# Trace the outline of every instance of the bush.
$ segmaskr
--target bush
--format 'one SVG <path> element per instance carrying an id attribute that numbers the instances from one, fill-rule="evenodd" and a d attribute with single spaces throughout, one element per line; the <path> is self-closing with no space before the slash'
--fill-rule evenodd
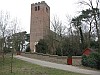
<path id="1" fill-rule="evenodd" d="M 11 52 L 11 48 L 4 47 L 3 50 L 4 48 L 4 53 L 7 53 Z"/>
<path id="2" fill-rule="evenodd" d="M 26 49 L 26 52 L 30 52 L 31 50 L 30 51 L 30 47 L 29 45 Z"/>
<path id="3" fill-rule="evenodd" d="M 56 50 L 56 55 L 61 56 L 62 56 L 61 51 L 62 50 L 58 47 Z"/>
<path id="4" fill-rule="evenodd" d="M 41 39 L 36 46 L 36 52 L 40 53 L 44 53 L 44 54 L 48 53 L 48 47 L 47 42 L 43 39 Z"/>
<path id="5" fill-rule="evenodd" d="M 87 57 L 88 56 L 84 55 L 82 57 L 82 64 L 83 66 L 87 66 Z"/>
<path id="6" fill-rule="evenodd" d="M 88 56 L 84 55 L 82 57 L 82 65 L 85 66 L 93 68 L 100 69 L 100 53 L 92 53 Z"/>

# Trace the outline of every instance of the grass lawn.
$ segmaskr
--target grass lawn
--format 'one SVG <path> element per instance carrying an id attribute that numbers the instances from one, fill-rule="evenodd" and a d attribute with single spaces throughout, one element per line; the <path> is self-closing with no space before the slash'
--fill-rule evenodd
<path id="1" fill-rule="evenodd" d="M 8 56 L 5 56 L 5 60 L 3 65 L 2 61 L 2 57 L 0 57 L 0 75 L 86 75 L 84 74 L 80 74 L 67 71 L 60 70 L 56 69 L 50 68 L 45 67 L 34 64 L 32 64 L 28 62 L 27 62 L 17 59 L 14 58 L 13 61 L 13 73 L 10 73 L 11 71 L 10 67 L 11 63 L 10 65 L 11 60 L 9 59 L 12 59 Z"/>

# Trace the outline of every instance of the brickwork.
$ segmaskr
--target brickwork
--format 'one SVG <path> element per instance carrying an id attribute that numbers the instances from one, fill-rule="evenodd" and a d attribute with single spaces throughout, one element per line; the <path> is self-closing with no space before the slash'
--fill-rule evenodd
<path id="1" fill-rule="evenodd" d="M 39 40 L 44 38 L 49 32 L 50 28 L 50 7 L 43 1 L 40 2 L 31 4 L 31 18 L 30 33 L 30 46 L 31 52 L 35 52 L 35 46 L 38 42 Z"/>

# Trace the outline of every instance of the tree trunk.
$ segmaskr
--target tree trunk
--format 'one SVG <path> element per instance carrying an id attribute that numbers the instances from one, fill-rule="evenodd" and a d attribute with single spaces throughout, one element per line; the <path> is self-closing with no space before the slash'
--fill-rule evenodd
<path id="1" fill-rule="evenodd" d="M 12 67 L 13 67 L 12 62 L 13 64 L 13 54 L 12 52 L 11 60 L 11 74 L 13 71 L 12 72 L 13 68 Z"/>
<path id="2" fill-rule="evenodd" d="M 83 33 L 81 27 L 79 27 L 80 34 L 81 40 L 82 45 L 81 43 L 82 49 L 86 48 L 84 46 L 84 40 Z"/>
<path id="3" fill-rule="evenodd" d="M 95 21 L 96 29 L 98 40 L 98 52 L 100 52 L 100 37 L 99 32 L 98 25 L 95 13 L 94 15 Z"/>
<path id="4" fill-rule="evenodd" d="M 89 35 L 88 47 L 90 47 L 91 37 L 91 28 L 92 20 L 90 23 Z"/>

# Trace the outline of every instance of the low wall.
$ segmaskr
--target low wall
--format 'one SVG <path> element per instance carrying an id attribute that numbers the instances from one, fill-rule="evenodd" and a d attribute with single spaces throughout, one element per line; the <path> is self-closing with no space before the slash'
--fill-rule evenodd
<path id="1" fill-rule="evenodd" d="M 53 62 L 64 64 L 67 64 L 67 56 L 63 56 L 53 55 L 40 53 L 35 53 L 29 54 L 31 53 L 25 53 L 25 56 L 31 57 L 37 59 L 48 61 Z M 81 56 L 72 56 L 72 65 L 81 65 Z M 23 55 L 23 54 L 22 53 L 22 55 Z"/>
<path id="2" fill-rule="evenodd" d="M 81 64 L 82 56 L 74 56 L 73 55 L 72 60 L 73 65 L 83 65 Z"/>

